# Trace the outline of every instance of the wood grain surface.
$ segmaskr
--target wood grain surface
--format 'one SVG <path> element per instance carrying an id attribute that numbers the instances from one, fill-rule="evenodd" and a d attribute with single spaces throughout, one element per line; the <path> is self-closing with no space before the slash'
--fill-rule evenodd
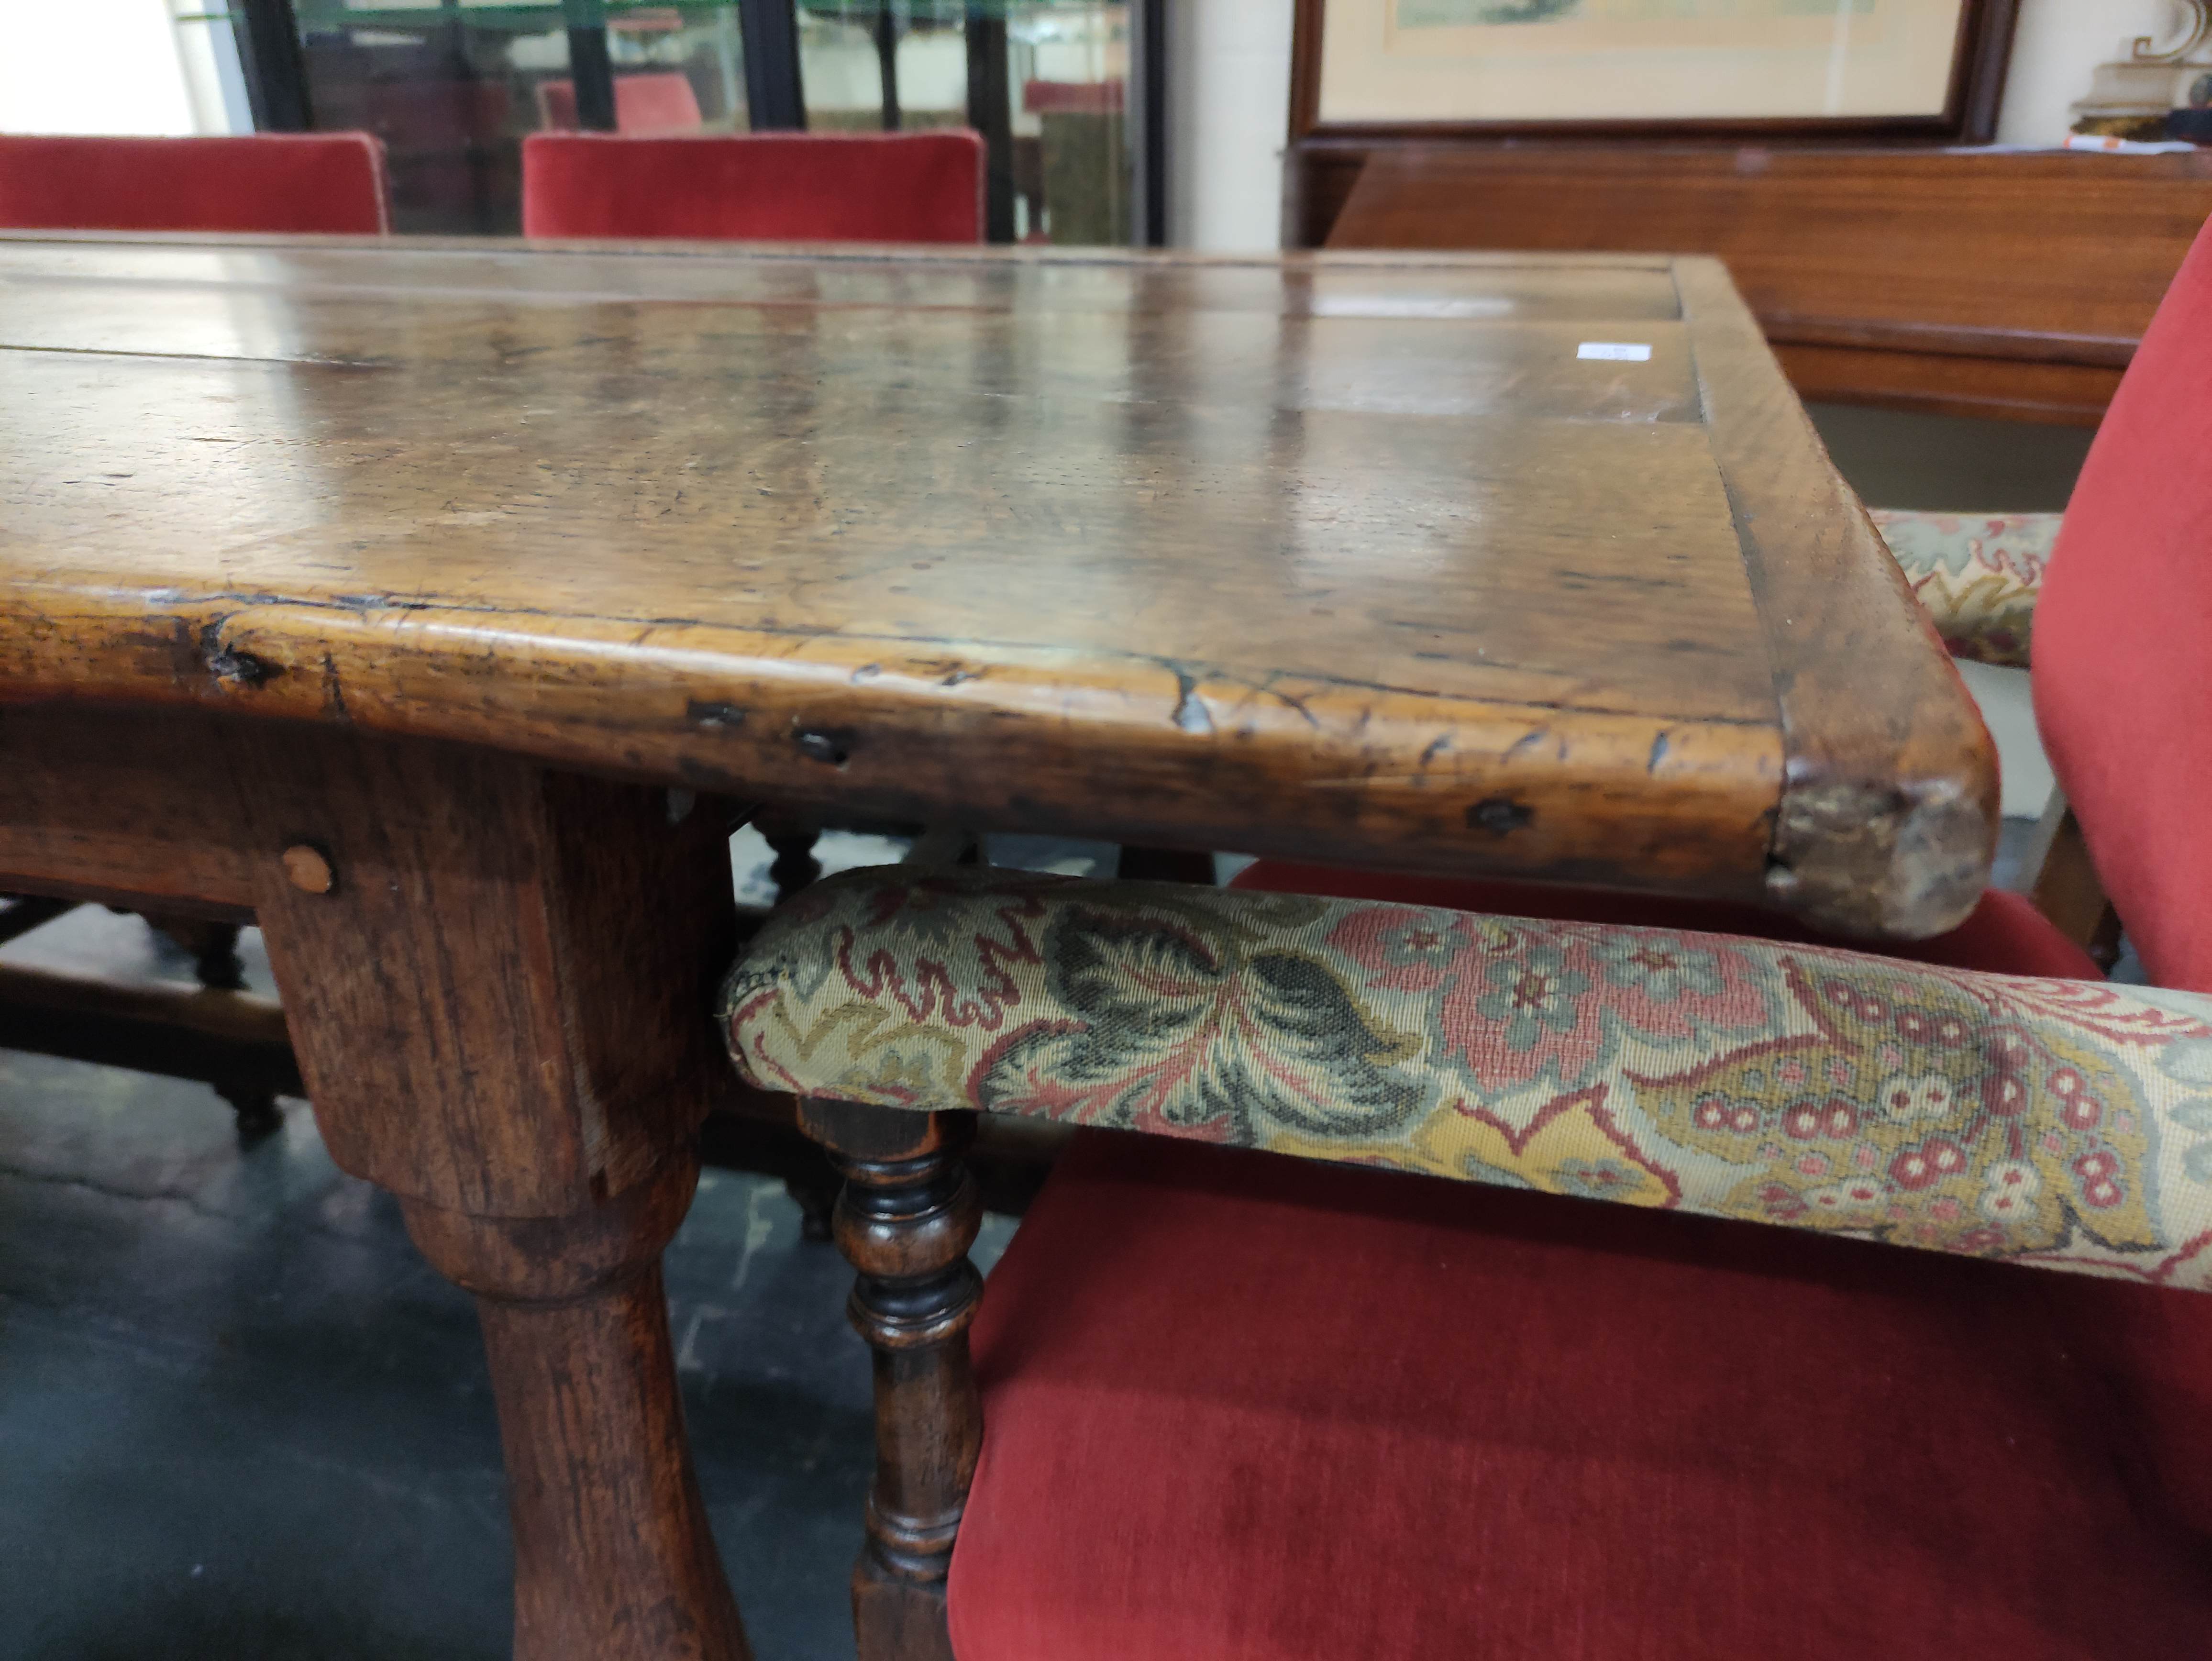
<path id="1" fill-rule="evenodd" d="M 131 714 L 94 708 L 0 708 L 0 891 L 26 891 L 240 922 L 251 922 L 258 876 L 255 857 L 220 764 L 221 720 L 191 708 Z"/>
<path id="2" fill-rule="evenodd" d="M 1650 257 L 1302 256 L 1279 261 L 1097 255 L 93 239 L 22 234 L 0 243 L 0 698 L 167 703 L 459 740 L 597 772 L 872 813 L 1450 871 L 1491 870 L 1779 902 L 1851 933 L 1929 933 L 1970 904 L 1994 830 L 1994 758 L 1968 703 L 1717 265 Z M 1649 346 L 1643 362 L 1582 359 L 1584 340 Z M 1846 798 L 1882 823 L 1826 830 Z"/>
<path id="3" fill-rule="evenodd" d="M 1793 469 L 1790 459 L 1814 438 L 1808 417 L 1776 373 L 1744 304 L 1717 261 L 1681 261 L 1678 268 L 1686 315 L 1705 326 L 1701 391 L 1766 640 L 1783 723 L 1787 774 L 1774 826 L 1767 894 L 1790 910 L 1846 923 L 1846 933 L 1879 933 L 1886 919 L 1926 911 L 1961 916 L 1974 905 L 1988 879 L 1999 822 L 1994 768 L 1978 777 L 1961 774 L 1960 758 L 1990 743 L 1978 711 L 1959 696 L 1959 674 L 1879 535 L 1834 470 Z"/>

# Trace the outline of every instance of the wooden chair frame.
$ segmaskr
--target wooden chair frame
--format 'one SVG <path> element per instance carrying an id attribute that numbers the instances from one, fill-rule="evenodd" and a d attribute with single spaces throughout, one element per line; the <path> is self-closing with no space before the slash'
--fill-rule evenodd
<path id="1" fill-rule="evenodd" d="M 978 1115 L 967 1112 L 923 1113 L 825 1100 L 802 1101 L 800 1127 L 823 1145 L 846 1180 L 835 1212 L 835 1239 L 857 1274 L 848 1315 L 872 1351 L 878 1463 L 866 1512 L 866 1537 L 851 1582 L 858 1654 L 862 1661 L 951 1661 L 946 1597 L 951 1554 L 981 1447 L 981 1415 L 967 1335 L 981 1299 L 982 1279 L 967 1255 L 981 1224 L 981 1202 L 962 1154 L 973 1140 Z"/>

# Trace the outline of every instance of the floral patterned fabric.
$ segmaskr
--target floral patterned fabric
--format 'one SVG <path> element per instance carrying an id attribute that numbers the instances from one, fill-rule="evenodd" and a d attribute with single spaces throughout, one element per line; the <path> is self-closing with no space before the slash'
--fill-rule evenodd
<path id="1" fill-rule="evenodd" d="M 1128 1129 L 1871 1238 L 2203 1288 L 2212 1272 L 2212 998 L 2093 983 L 1985 974 L 1723 935 L 1525 920 L 1302 896 L 894 867 L 853 873 L 810 888 L 772 916 L 726 980 L 725 1013 L 732 1056 L 760 1087 L 920 1110 L 969 1109 Z"/>
<path id="2" fill-rule="evenodd" d="M 2033 609 L 2062 516 L 2054 513 L 2003 515 L 1952 514 L 1878 509 L 1870 515 L 1954 655 L 1993 664 L 2024 667 L 2028 665 Z"/>

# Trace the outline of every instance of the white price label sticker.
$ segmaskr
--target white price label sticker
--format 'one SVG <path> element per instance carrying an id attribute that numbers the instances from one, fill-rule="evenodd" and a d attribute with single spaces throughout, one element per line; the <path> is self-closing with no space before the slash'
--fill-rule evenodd
<path id="1" fill-rule="evenodd" d="M 1584 341 L 1578 344 L 1577 354 L 1577 359 L 1632 362 L 1650 361 L 1652 350 L 1649 344 Z"/>

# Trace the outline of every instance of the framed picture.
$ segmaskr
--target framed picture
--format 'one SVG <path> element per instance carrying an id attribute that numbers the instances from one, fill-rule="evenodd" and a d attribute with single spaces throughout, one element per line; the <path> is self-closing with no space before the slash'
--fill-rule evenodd
<path id="1" fill-rule="evenodd" d="M 1292 137 L 1697 137 L 1978 143 L 1993 132 L 2017 0 L 1299 0 L 1293 91 Z"/>

